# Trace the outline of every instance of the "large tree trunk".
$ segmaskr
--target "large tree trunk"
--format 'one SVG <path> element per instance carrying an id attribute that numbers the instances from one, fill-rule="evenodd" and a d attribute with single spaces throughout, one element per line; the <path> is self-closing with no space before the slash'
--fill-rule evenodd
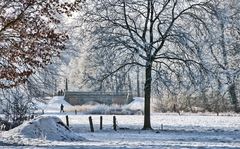
<path id="1" fill-rule="evenodd" d="M 150 104 L 151 90 L 152 74 L 151 75 L 152 68 L 152 64 L 148 62 L 146 63 L 148 63 L 145 71 L 146 76 L 144 92 L 145 92 L 145 98 L 144 113 L 144 123 L 143 130 L 147 130 L 152 129 L 151 127 L 150 108 Z"/>

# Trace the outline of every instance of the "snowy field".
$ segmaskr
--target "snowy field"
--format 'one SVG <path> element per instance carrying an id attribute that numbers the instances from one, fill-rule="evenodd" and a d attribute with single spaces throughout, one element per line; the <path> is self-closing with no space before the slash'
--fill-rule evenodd
<path id="1" fill-rule="evenodd" d="M 143 123 L 143 115 L 116 115 L 118 128 L 115 132 L 112 127 L 112 123 L 113 115 L 103 115 L 103 130 L 99 130 L 100 115 L 91 115 L 92 117 L 94 125 L 95 132 L 90 132 L 88 118 L 90 115 L 85 115 L 80 114 L 76 115 L 73 113 L 62 113 L 55 112 L 51 113 L 45 113 L 43 120 L 53 116 L 58 117 L 44 122 L 38 121 L 28 122 L 10 131 L 0 133 L 0 140 L 1 148 L 39 148 L 43 149 L 48 148 L 60 148 L 65 149 L 80 148 L 87 149 L 91 148 L 96 149 L 109 149 L 113 148 L 124 149 L 135 149 L 139 148 L 146 149 L 173 148 L 203 148 L 201 149 L 210 148 L 240 148 L 240 116 L 235 114 L 230 116 L 226 115 L 218 116 L 211 114 L 184 114 L 180 116 L 177 114 L 172 113 L 164 114 L 155 113 L 151 115 L 153 131 L 145 131 L 141 130 Z M 60 118 L 64 124 L 66 122 L 66 116 L 68 114 L 71 131 L 67 131 L 63 126 L 59 125 Z M 41 130 L 41 132 L 38 138 L 36 138 L 36 131 L 32 131 L 33 128 Z M 59 135 L 63 136 L 65 139 L 60 139 Z M 56 120 L 57 125 L 53 124 Z"/>

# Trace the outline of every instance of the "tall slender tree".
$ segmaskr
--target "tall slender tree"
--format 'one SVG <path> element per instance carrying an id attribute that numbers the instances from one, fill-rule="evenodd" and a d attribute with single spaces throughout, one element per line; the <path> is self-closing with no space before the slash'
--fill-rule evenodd
<path id="1" fill-rule="evenodd" d="M 211 28 L 210 48 L 211 50 L 210 54 L 211 54 L 213 61 L 208 61 L 213 67 L 214 72 L 217 77 L 220 88 L 222 92 L 229 92 L 230 102 L 234 105 L 234 109 L 237 113 L 238 109 L 238 101 L 236 87 L 236 81 L 240 74 L 239 64 L 236 62 L 240 60 L 239 53 L 239 29 L 240 9 L 239 10 L 240 3 L 236 0 L 231 0 L 227 2 L 222 0 L 218 1 L 213 0 L 208 6 L 210 14 L 208 21 L 209 21 L 209 28 Z"/>

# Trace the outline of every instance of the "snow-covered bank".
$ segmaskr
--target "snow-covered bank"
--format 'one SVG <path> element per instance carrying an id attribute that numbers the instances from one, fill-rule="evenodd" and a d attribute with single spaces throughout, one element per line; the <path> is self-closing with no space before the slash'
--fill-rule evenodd
<path id="1" fill-rule="evenodd" d="M 75 133 L 70 130 L 58 117 L 48 116 L 39 116 L 39 117 L 28 122 L 26 122 L 19 126 L 11 130 L 4 132 L 3 135 L 8 139 L 22 138 L 35 139 L 45 140 L 60 141 L 74 141 L 72 140 L 79 141 L 84 140 L 84 139 Z"/>
<path id="2" fill-rule="evenodd" d="M 56 96 L 52 98 L 49 102 L 46 107 L 45 112 L 54 112 L 52 113 L 56 112 L 60 112 L 60 108 L 61 104 L 63 104 L 65 109 L 67 108 L 71 108 L 73 106 L 71 105 L 67 102 L 64 100 L 64 96 Z"/>
<path id="3" fill-rule="evenodd" d="M 44 106 L 42 102 L 40 105 L 42 106 L 40 106 L 41 108 L 39 109 L 44 110 L 45 113 L 59 113 L 60 111 L 60 107 L 62 103 L 64 105 L 64 109 L 72 108 L 73 106 L 69 104 L 69 103 L 64 100 L 64 96 L 54 96 L 54 97 L 50 99 L 48 103 L 45 105 Z"/>
<path id="4" fill-rule="evenodd" d="M 140 97 L 136 97 L 132 98 L 135 99 L 133 101 L 123 107 L 125 108 L 133 110 L 139 110 L 143 111 L 144 109 L 144 98 Z"/>

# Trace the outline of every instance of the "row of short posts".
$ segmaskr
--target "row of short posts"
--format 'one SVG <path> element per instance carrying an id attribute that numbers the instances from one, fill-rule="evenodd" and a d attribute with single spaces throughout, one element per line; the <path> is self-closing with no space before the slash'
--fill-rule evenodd
<path id="1" fill-rule="evenodd" d="M 113 130 L 117 131 L 117 123 L 116 116 L 113 116 Z M 93 117 L 89 116 L 89 120 L 90 128 L 91 132 L 94 132 L 93 121 L 92 123 L 92 118 Z M 104 117 L 100 116 L 100 130 L 104 129 L 103 128 L 103 118 Z"/>
<path id="2" fill-rule="evenodd" d="M 92 118 L 93 117 L 89 116 L 89 120 L 90 130 L 92 132 L 94 132 L 94 130 Z M 117 123 L 116 116 L 113 116 L 113 130 L 117 131 Z M 103 118 L 104 117 L 100 116 L 100 130 L 104 129 L 103 128 Z M 66 124 L 69 128 L 69 118 L 67 114 L 66 117 Z"/>

